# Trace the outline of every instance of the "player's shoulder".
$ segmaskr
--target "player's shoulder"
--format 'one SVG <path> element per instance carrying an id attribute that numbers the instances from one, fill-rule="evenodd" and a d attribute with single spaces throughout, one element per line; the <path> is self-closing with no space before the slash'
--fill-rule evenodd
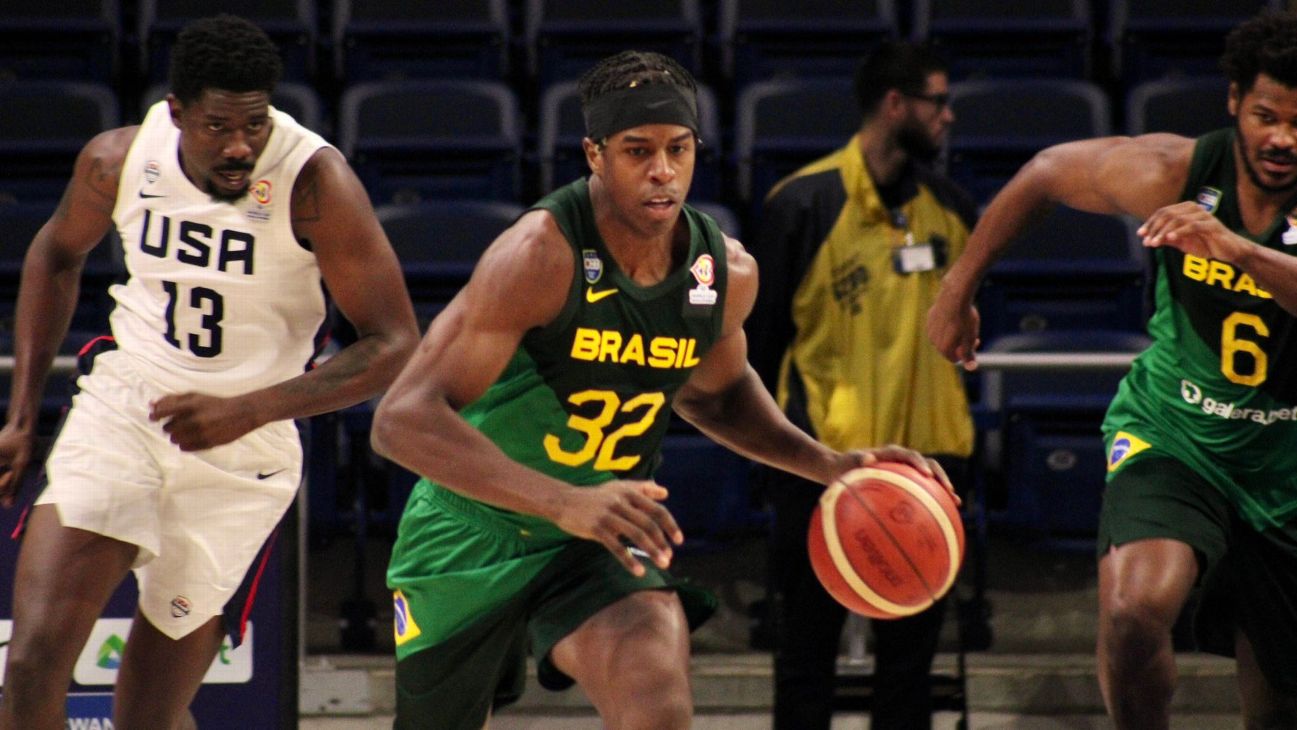
<path id="1" fill-rule="evenodd" d="M 727 275 L 731 283 L 749 278 L 755 280 L 757 272 L 757 264 L 755 258 L 738 239 L 723 234 L 726 259 Z"/>
<path id="2" fill-rule="evenodd" d="M 524 213 L 498 236 L 488 248 L 485 256 L 499 261 L 522 274 L 559 271 L 572 268 L 573 262 L 573 244 L 567 240 L 555 217 L 549 210 L 533 209 Z"/>
<path id="3" fill-rule="evenodd" d="M 119 168 L 124 161 L 140 129 L 139 124 L 111 129 L 100 133 L 89 140 L 84 146 L 81 153 L 82 157 L 95 161 L 110 167 Z"/>

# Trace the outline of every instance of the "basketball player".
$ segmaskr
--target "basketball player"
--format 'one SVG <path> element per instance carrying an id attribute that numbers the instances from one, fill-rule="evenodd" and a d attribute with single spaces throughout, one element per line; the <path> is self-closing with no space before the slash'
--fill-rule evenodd
<path id="1" fill-rule="evenodd" d="M 1297 728 L 1297 424 L 1297 257 L 1297 14 L 1282 13 L 1250 19 L 1229 35 L 1222 64 L 1230 82 L 1227 103 L 1236 125 L 1192 139 L 1166 134 L 1095 139 L 1048 148 L 1023 167 L 987 208 L 928 316 L 928 333 L 945 356 L 975 368 L 978 316 L 972 304 L 980 276 L 1023 227 L 1056 203 L 1098 213 L 1135 215 L 1144 221 L 1139 231 L 1156 260 L 1156 310 L 1148 326 L 1154 343 L 1134 362 L 1107 414 L 1104 431 L 1109 451 L 1109 471 L 1099 531 L 1099 676 L 1108 710 L 1119 728 L 1166 729 L 1176 674 L 1170 628 L 1195 585 L 1204 589 L 1195 627 L 1203 649 L 1237 656 L 1243 711 L 1249 728 Z"/>
<path id="2" fill-rule="evenodd" d="M 714 598 L 673 578 L 666 570 L 684 536 L 661 503 L 667 491 L 652 479 L 671 408 L 713 438 L 740 453 L 823 484 L 850 469 L 879 459 L 902 460 L 927 473 L 945 474 L 917 454 L 897 447 L 842 453 L 827 449 L 785 419 L 748 364 L 742 323 L 756 299 L 756 263 L 708 217 L 685 205 L 699 143 L 695 82 L 686 70 L 663 55 L 630 51 L 600 61 L 579 83 L 588 133 L 582 144 L 592 174 L 543 198 L 489 247 L 468 284 L 432 324 L 421 346 L 378 407 L 372 437 L 376 450 L 422 475 L 403 516 L 387 577 L 396 601 L 397 728 L 479 729 L 492 711 L 520 696 L 528 645 L 539 663 L 540 682 L 551 690 L 580 684 L 609 728 L 682 729 L 691 723 L 688 632 L 714 610 Z"/>
<path id="3" fill-rule="evenodd" d="M 280 71 L 279 52 L 263 32 L 245 20 L 223 15 L 195 22 L 180 33 L 172 58 L 170 95 L 149 110 L 141 125 L 105 131 L 83 148 L 58 209 L 32 242 L 23 270 L 17 308 L 16 365 L 7 420 L 0 434 L 0 494 L 8 504 L 31 455 L 38 404 L 51 359 L 68 326 L 83 261 L 111 224 L 120 232 L 129 279 L 111 290 L 116 302 L 110 319 L 116 347 L 96 356 L 46 464 L 48 484 L 30 514 L 15 577 L 14 624 L 7 662 L 0 726 L 6 730 L 63 729 L 64 700 L 75 661 L 110 594 L 133 568 L 141 597 L 118 675 L 113 722 L 118 730 L 191 727 L 188 705 L 222 642 L 222 614 L 255 556 L 295 496 L 302 472 L 302 450 L 293 419 L 331 411 L 371 397 L 388 385 L 417 343 L 417 327 L 397 262 L 358 181 L 337 149 L 268 104 Z M 356 342 L 306 373 L 327 308 L 322 282 L 360 335 Z"/>

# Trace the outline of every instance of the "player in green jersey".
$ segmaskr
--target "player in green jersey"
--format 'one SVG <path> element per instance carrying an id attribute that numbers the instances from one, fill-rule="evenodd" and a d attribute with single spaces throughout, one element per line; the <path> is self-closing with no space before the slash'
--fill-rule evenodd
<path id="1" fill-rule="evenodd" d="M 1138 216 L 1143 244 L 1156 253 L 1156 308 L 1148 327 L 1153 343 L 1133 364 L 1104 420 L 1110 468 L 1099 530 L 1099 677 L 1108 710 L 1119 728 L 1166 728 L 1176 673 L 1170 630 L 1196 584 L 1204 589 L 1195 627 L 1201 648 L 1235 656 L 1247 727 L 1297 727 L 1297 430 L 1297 141 L 1297 14 L 1283 13 L 1252 18 L 1230 33 L 1222 63 L 1230 82 L 1227 103 L 1236 125 L 1195 139 L 1166 134 L 1086 140 L 1045 149 L 1023 167 L 992 201 L 948 275 L 928 319 L 928 334 L 946 357 L 975 368 L 979 316 L 972 303 L 981 275 L 1023 228 L 1057 202 L 1089 212 Z"/>
<path id="2" fill-rule="evenodd" d="M 536 656 L 541 683 L 553 689 L 579 683 L 609 728 L 686 729 L 693 718 L 688 674 L 689 630 L 715 606 L 665 571 L 684 536 L 662 502 L 667 491 L 652 479 L 670 407 L 712 438 L 746 456 L 824 484 L 855 466 L 881 459 L 904 461 L 946 478 L 939 467 L 908 450 L 892 447 L 841 453 L 816 442 L 785 419 L 747 362 L 742 324 L 756 298 L 757 266 L 737 241 L 723 236 L 711 219 L 685 205 L 699 142 L 695 82 L 684 68 L 660 54 L 625 52 L 598 63 L 580 82 L 588 135 L 582 144 L 592 175 L 544 198 L 489 247 L 466 286 L 434 321 L 417 353 L 377 408 L 372 438 L 376 451 L 424 476 L 404 512 L 387 577 L 396 601 L 397 727 L 474 730 L 521 691 L 526 648 Z"/>

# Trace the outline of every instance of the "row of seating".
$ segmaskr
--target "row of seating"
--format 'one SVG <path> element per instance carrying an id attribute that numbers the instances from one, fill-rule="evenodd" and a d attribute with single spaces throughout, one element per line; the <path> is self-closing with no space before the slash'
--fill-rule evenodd
<path id="1" fill-rule="evenodd" d="M 272 102 L 335 140 L 363 178 L 377 203 L 448 197 L 487 198 L 520 203 L 586 172 L 579 142 L 585 131 L 575 82 L 557 84 L 544 91 L 535 123 L 525 121 L 516 94 L 500 81 L 427 79 L 360 83 L 345 90 L 339 103 L 336 123 L 330 123 L 323 103 L 311 87 L 286 82 L 277 89 Z M 745 88 L 737 99 L 732 135 L 724 131 L 719 101 L 709 87 L 700 88 L 701 147 L 692 194 L 695 199 L 751 206 L 743 215 L 753 214 L 774 182 L 806 162 L 843 144 L 860 123 L 848 78 L 757 82 Z M 1041 148 L 1062 141 L 1112 133 L 1111 104 L 1099 88 L 1089 82 L 1063 79 L 956 81 L 950 89 L 957 121 L 950 140 L 948 171 L 980 201 L 986 201 L 1020 165 Z M 0 83 L 0 198 L 22 201 L 57 200 L 76 152 L 93 134 L 142 115 L 142 110 L 123 113 L 117 98 L 102 84 L 46 81 Z M 1126 132 L 1171 131 L 1192 135 L 1229 123 L 1225 101 L 1226 84 L 1219 76 L 1149 82 L 1134 89 L 1127 104 Z M 156 85 L 145 94 L 144 106 L 164 96 L 166 86 Z"/>
<path id="2" fill-rule="evenodd" d="M 601 55 L 627 47 L 645 47 L 670 53 L 696 72 L 715 72 L 740 84 L 787 74 L 839 74 L 849 72 L 860 54 L 878 39 L 904 37 L 928 40 L 951 51 L 956 78 L 1005 75 L 1054 75 L 1093 79 L 1096 64 L 1116 70 L 1126 80 L 1158 78 L 1169 72 L 1211 73 L 1226 30 L 1262 8 L 1280 8 L 1281 0 L 997 0 L 805 0 L 796 4 L 771 0 L 674 0 L 670 2 L 608 4 L 594 0 L 441 0 L 432 4 L 398 0 L 241 0 L 223 4 L 221 9 L 255 19 L 282 44 L 289 79 L 308 83 L 329 77 L 351 82 L 399 76 L 424 76 L 540 79 L 541 86 L 576 75 Z M 64 0 L 14 5 L 0 22 L 0 67 L 17 76 L 57 76 L 105 81 L 135 75 L 154 82 L 164 79 L 167 53 L 179 28 L 190 19 L 212 13 L 212 6 L 201 0 Z"/>

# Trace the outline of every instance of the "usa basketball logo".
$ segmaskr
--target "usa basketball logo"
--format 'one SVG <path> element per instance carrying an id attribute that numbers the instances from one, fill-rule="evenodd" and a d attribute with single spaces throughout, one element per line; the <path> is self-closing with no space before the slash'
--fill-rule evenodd
<path id="1" fill-rule="evenodd" d="M 143 175 L 148 183 L 154 183 L 159 179 L 161 172 L 160 163 L 155 160 L 150 160 L 146 162 Z"/>
<path id="2" fill-rule="evenodd" d="M 271 184 L 268 180 L 262 179 L 253 184 L 250 189 L 250 194 L 260 205 L 268 205 L 271 201 Z"/>

